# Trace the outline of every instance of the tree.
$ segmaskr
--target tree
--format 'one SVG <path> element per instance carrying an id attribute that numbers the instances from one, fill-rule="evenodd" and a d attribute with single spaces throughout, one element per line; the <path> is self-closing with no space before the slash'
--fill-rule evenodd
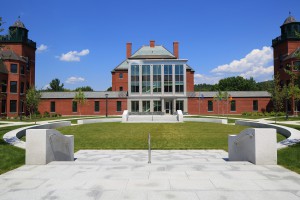
<path id="1" fill-rule="evenodd" d="M 40 103 L 41 93 L 40 91 L 36 90 L 36 88 L 34 87 L 32 87 L 28 89 L 26 93 L 26 101 L 25 99 L 26 107 L 27 110 L 30 114 L 30 118 L 31 120 L 32 114 L 33 114 L 37 111 L 39 103 Z"/>
<path id="2" fill-rule="evenodd" d="M 4 29 L 2 27 L 4 23 L 2 19 L 2 17 L 0 17 L 0 31 L 1 33 Z"/>
<path id="3" fill-rule="evenodd" d="M 106 91 L 112 91 L 112 87 L 109 87 L 109 89 L 108 87 Z"/>
<path id="4" fill-rule="evenodd" d="M 225 93 L 223 93 L 223 92 L 219 90 L 216 95 L 215 94 L 214 100 L 217 101 L 218 113 L 219 116 L 219 107 L 220 101 L 221 103 L 224 97 Z M 226 93 L 227 95 L 227 92 Z"/>
<path id="5" fill-rule="evenodd" d="M 95 91 L 89 86 L 81 86 L 83 87 L 79 87 L 74 90 L 76 91 L 80 91 L 78 90 L 85 91 Z"/>
<path id="6" fill-rule="evenodd" d="M 53 79 L 49 84 L 50 86 L 50 90 L 53 91 L 64 91 L 64 86 L 63 82 L 62 84 L 60 84 L 60 80 L 57 78 Z"/>
<path id="7" fill-rule="evenodd" d="M 220 80 L 218 84 L 216 84 L 214 89 L 215 89 L 223 91 L 253 91 L 257 90 L 257 86 L 255 80 L 251 77 L 250 79 L 246 79 L 240 76 L 236 76 L 238 77 L 231 77 L 225 78 Z"/>
<path id="8" fill-rule="evenodd" d="M 277 115 L 283 108 L 283 102 L 285 98 L 287 92 L 286 91 L 286 86 L 282 89 L 280 85 L 280 81 L 279 74 L 277 74 L 274 78 L 274 87 L 269 91 L 271 95 L 271 97 L 273 104 L 275 112 L 275 124 L 277 120 Z"/>
<path id="9" fill-rule="evenodd" d="M 194 85 L 194 91 L 213 91 L 213 89 L 214 85 L 208 84 L 202 83 L 204 84 L 198 84 Z"/>
<path id="10" fill-rule="evenodd" d="M 84 92 L 83 93 L 80 89 L 76 94 L 75 92 L 75 96 L 73 100 L 73 101 L 78 102 L 76 103 L 80 105 L 79 108 L 79 112 L 81 116 L 81 106 L 83 106 L 86 102 L 86 98 Z"/>

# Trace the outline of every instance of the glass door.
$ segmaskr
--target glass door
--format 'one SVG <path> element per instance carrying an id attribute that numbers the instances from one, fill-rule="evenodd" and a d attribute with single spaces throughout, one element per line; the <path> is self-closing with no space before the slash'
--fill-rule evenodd
<path id="1" fill-rule="evenodd" d="M 167 101 L 165 103 L 165 112 L 166 114 L 170 114 L 170 103 L 171 102 Z"/>

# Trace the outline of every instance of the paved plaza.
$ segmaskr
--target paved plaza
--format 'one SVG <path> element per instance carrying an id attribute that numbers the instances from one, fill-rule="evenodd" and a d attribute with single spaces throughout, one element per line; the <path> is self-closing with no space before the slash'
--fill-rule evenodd
<path id="1" fill-rule="evenodd" d="M 222 200 L 226 199 L 235 200 L 251 199 L 293 200 L 300 199 L 300 175 L 286 169 L 278 165 L 254 165 L 248 162 L 227 162 L 228 155 L 226 151 L 218 150 L 160 150 L 152 151 L 152 163 L 148 165 L 148 152 L 144 150 L 81 150 L 75 154 L 76 162 L 53 162 L 47 165 L 25 165 L 0 176 L 0 199 L 10 200 L 26 199 L 30 200 L 41 199 L 47 200 L 66 199 L 82 199 L 117 200 L 121 199 L 154 200 L 175 200 L 179 199 L 190 200 Z"/>

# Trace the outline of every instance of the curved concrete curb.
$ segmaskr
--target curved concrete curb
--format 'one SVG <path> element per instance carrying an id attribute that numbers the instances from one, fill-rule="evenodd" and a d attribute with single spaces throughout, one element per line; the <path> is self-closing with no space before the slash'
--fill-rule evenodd
<path id="1" fill-rule="evenodd" d="M 196 122 L 207 122 L 214 123 L 227 124 L 227 119 L 223 119 L 209 118 L 183 118 L 184 123 L 185 121 Z"/>
<path id="2" fill-rule="evenodd" d="M 18 139 L 26 135 L 26 130 L 29 129 L 53 129 L 61 127 L 70 126 L 71 126 L 71 122 L 69 121 L 62 121 L 64 122 L 51 123 L 39 125 L 36 125 L 24 127 L 7 132 L 3 137 L 4 141 L 14 146 L 25 149 L 26 148 L 26 144 L 25 142 Z"/>
<path id="3" fill-rule="evenodd" d="M 300 142 L 300 131 L 299 131 L 295 129 L 279 125 L 274 124 L 270 124 L 261 122 L 257 122 L 240 120 L 236 120 L 235 124 L 239 125 L 248 126 L 259 128 L 273 128 L 277 130 L 277 132 L 286 137 L 288 138 L 278 143 L 277 144 L 277 149 L 282 149 Z"/>
<path id="4" fill-rule="evenodd" d="M 91 119 L 77 120 L 77 124 L 79 125 L 84 124 L 101 123 L 110 122 L 122 122 L 122 118 L 105 118 L 101 119 Z"/>

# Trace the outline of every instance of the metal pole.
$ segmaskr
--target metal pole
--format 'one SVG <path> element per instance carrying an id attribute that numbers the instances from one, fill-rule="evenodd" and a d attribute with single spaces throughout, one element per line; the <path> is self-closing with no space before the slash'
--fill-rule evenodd
<path id="1" fill-rule="evenodd" d="M 148 137 L 148 164 L 152 163 L 151 162 L 151 136 L 149 132 Z"/>

